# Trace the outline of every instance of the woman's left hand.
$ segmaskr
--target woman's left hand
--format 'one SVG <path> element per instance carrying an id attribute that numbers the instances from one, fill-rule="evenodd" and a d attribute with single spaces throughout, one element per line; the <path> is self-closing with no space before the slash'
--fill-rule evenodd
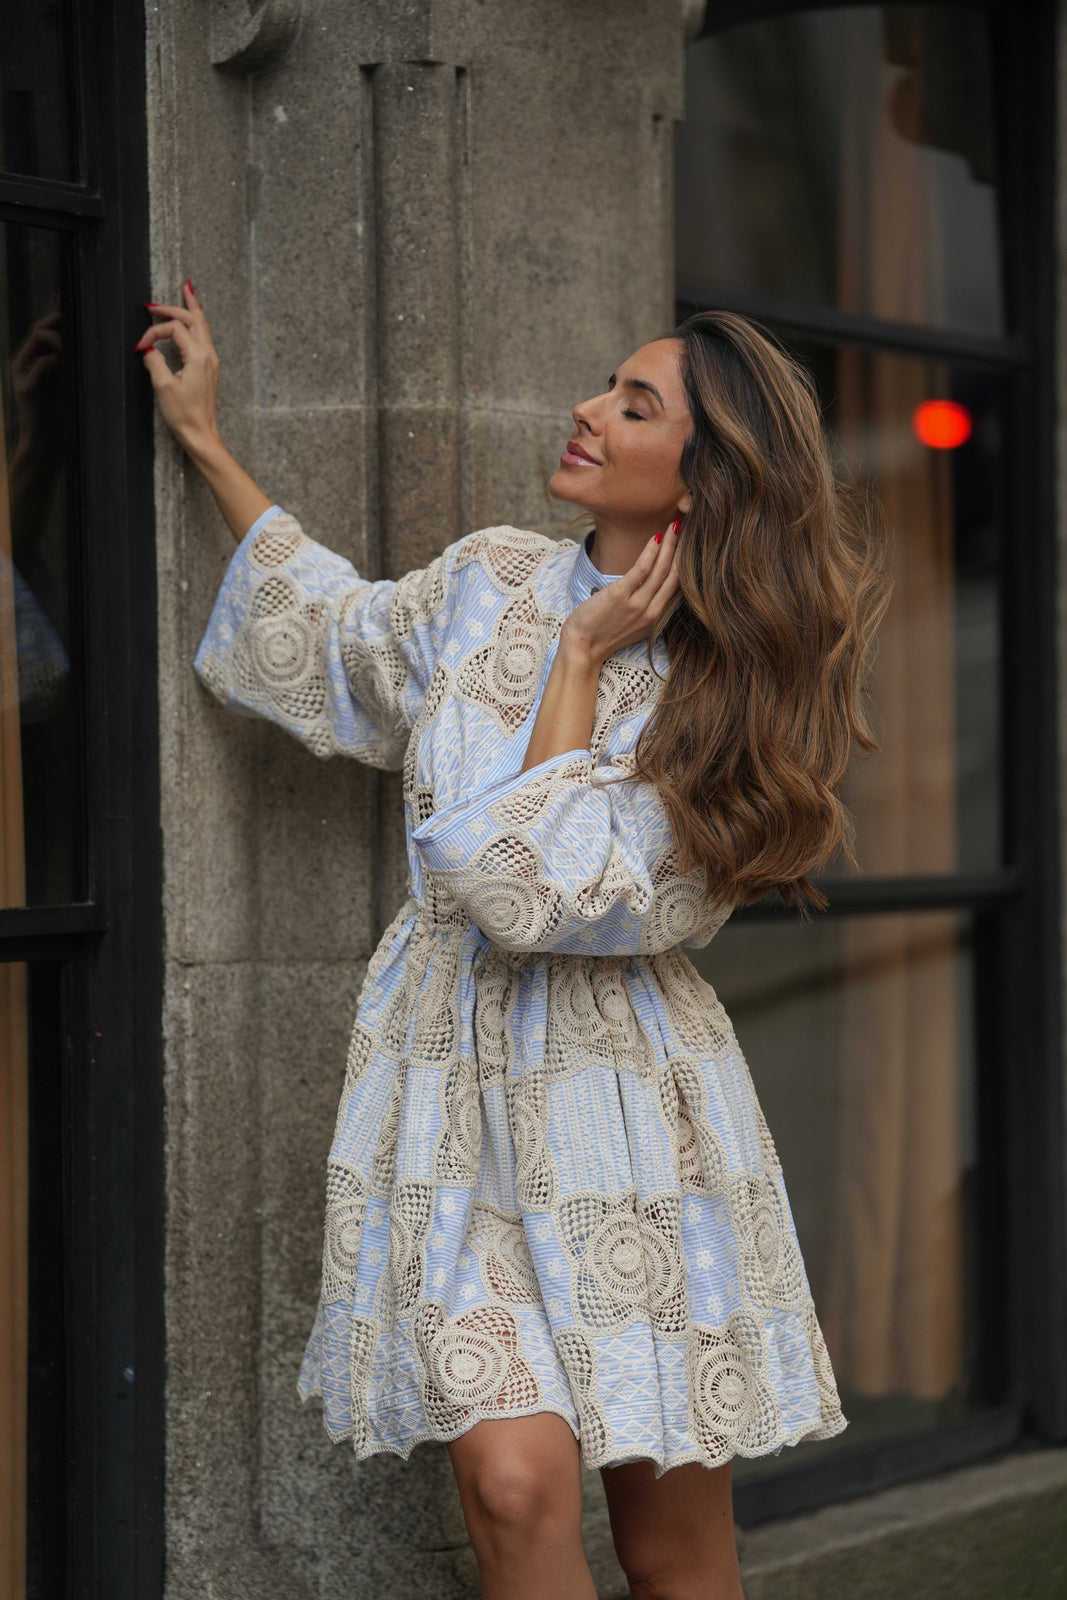
<path id="1" fill-rule="evenodd" d="M 575 608 L 563 625 L 559 645 L 536 716 L 522 768 L 525 772 L 556 756 L 588 748 L 592 733 L 601 667 L 608 657 L 625 646 L 647 638 L 679 587 L 674 564 L 678 526 L 676 522 L 662 535 L 651 540 L 627 573 Z"/>
<path id="2" fill-rule="evenodd" d="M 679 582 L 675 566 L 678 523 L 672 523 L 665 533 L 650 540 L 628 572 L 576 607 L 563 624 L 560 641 L 560 651 L 589 661 L 599 667 L 616 651 L 648 637 L 677 591 Z"/>

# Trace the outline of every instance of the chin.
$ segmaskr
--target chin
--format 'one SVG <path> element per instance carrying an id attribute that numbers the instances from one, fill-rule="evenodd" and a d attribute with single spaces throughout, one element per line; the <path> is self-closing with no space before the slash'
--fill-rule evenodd
<path id="1" fill-rule="evenodd" d="M 574 481 L 573 471 L 569 472 L 565 469 L 557 469 L 548 481 L 547 488 L 548 493 L 553 499 L 574 504 L 579 509 L 589 509 L 576 493 L 577 485 Z"/>
<path id="2" fill-rule="evenodd" d="M 548 480 L 547 491 L 552 498 L 562 501 L 568 501 L 573 498 L 569 491 L 571 486 L 567 483 L 565 474 L 561 470 L 557 470 Z"/>

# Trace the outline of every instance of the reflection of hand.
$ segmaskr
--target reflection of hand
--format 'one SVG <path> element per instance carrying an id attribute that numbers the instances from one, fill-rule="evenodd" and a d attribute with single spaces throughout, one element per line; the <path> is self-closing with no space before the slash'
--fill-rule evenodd
<path id="1" fill-rule="evenodd" d="M 576 607 L 564 622 L 560 643 L 560 651 L 582 657 L 600 666 L 616 651 L 648 637 L 679 588 L 675 564 L 678 523 L 672 523 L 665 533 L 649 542 L 628 572 Z"/>
<path id="2" fill-rule="evenodd" d="M 153 316 L 164 319 L 147 330 L 135 348 L 143 354 L 163 419 L 186 449 L 195 450 L 198 444 L 217 437 L 216 400 L 220 365 L 207 320 L 189 281 L 183 287 L 184 306 L 149 305 Z M 181 358 L 181 367 L 173 372 L 157 345 L 164 340 L 172 340 Z"/>
<path id="3" fill-rule="evenodd" d="M 61 411 L 61 373 L 62 351 L 60 306 L 56 305 L 33 325 L 11 358 L 10 373 L 17 420 L 17 441 L 9 465 L 8 485 L 13 553 L 26 578 L 32 581 L 36 555 L 53 499 L 61 480 L 64 444 Z"/>
<path id="4" fill-rule="evenodd" d="M 52 431 L 47 425 L 53 420 L 59 397 L 59 378 L 62 355 L 59 306 L 34 323 L 11 359 L 11 379 L 19 426 L 20 445 L 27 450 L 43 447 Z"/>

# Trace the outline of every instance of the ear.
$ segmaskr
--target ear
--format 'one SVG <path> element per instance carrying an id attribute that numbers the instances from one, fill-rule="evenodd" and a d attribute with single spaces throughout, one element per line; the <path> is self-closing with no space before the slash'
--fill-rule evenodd
<path id="1" fill-rule="evenodd" d="M 687 514 L 692 505 L 692 495 L 687 489 L 679 499 L 677 503 L 677 508 L 683 517 Z"/>

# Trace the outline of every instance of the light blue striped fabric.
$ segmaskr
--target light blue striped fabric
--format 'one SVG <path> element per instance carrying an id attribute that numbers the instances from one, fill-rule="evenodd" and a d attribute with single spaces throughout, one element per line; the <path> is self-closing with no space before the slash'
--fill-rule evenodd
<path id="1" fill-rule="evenodd" d="M 836 1433 L 845 1425 L 804 1273 L 777 1159 L 729 1020 L 679 947 L 708 940 L 726 917 L 676 865 L 665 813 L 651 788 L 631 777 L 633 748 L 660 686 L 641 645 L 605 664 L 591 746 L 520 772 L 563 619 L 605 580 L 580 546 L 505 527 L 473 534 L 400 583 L 368 583 L 274 507 L 239 547 L 196 661 L 202 680 L 233 710 L 270 717 L 321 756 L 344 753 L 381 766 L 403 766 L 412 895 L 374 954 L 361 998 L 328 1170 L 322 1297 L 299 1380 L 302 1394 L 320 1396 L 330 1436 L 351 1439 L 360 1456 L 456 1437 L 479 1420 L 554 1411 L 570 1423 L 591 1466 L 649 1457 L 660 1470 L 692 1460 L 709 1465 Z"/>

